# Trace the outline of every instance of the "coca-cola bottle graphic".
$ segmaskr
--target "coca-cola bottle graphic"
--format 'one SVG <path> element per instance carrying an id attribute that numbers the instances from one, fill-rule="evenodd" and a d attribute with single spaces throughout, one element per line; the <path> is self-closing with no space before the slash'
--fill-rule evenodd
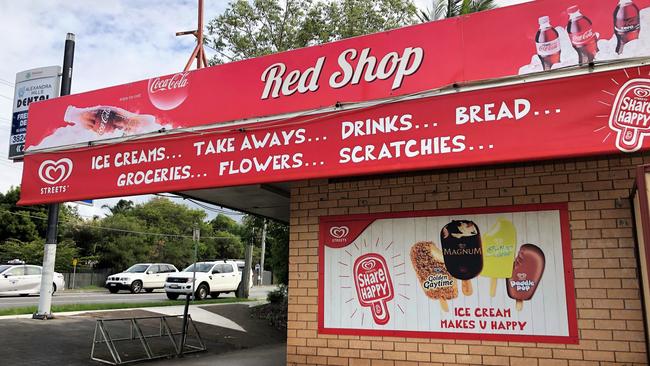
<path id="1" fill-rule="evenodd" d="M 543 16 L 539 18 L 539 28 L 535 38 L 537 53 L 542 63 L 544 70 L 550 70 L 554 64 L 559 63 L 560 61 L 561 50 L 559 36 L 558 32 L 552 27 L 548 16 Z"/>
<path id="2" fill-rule="evenodd" d="M 580 9 L 576 6 L 570 6 L 567 11 L 569 15 L 569 21 L 567 25 L 567 31 L 572 44 L 579 56 L 579 64 L 585 64 L 593 61 L 598 50 L 596 33 L 593 30 L 592 23 L 590 19 L 581 14 Z"/>
<path id="3" fill-rule="evenodd" d="M 82 126 L 100 135 L 107 133 L 111 133 L 117 130 L 121 130 L 125 134 L 129 134 L 141 133 L 150 131 L 155 124 L 155 117 L 150 115 L 139 115 L 117 107 L 109 106 L 98 106 L 86 108 L 79 108 L 72 106 L 68 106 L 64 116 L 64 120 L 69 123 Z"/>
<path id="4" fill-rule="evenodd" d="M 640 26 L 639 9 L 632 0 L 620 0 L 619 3 L 615 9 L 613 15 L 614 29 L 617 39 L 616 53 L 621 54 L 625 45 L 630 41 L 638 39 L 640 31 Z"/>

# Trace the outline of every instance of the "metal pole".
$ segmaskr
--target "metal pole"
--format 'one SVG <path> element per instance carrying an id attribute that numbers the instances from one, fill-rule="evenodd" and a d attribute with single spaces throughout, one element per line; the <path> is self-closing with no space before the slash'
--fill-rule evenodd
<path id="1" fill-rule="evenodd" d="M 242 283 L 241 296 L 239 297 L 248 298 L 249 296 L 249 292 L 251 272 L 253 245 L 255 238 L 254 231 L 249 243 L 246 247 L 245 252 L 245 263 L 244 270 L 242 274 Z"/>
<path id="2" fill-rule="evenodd" d="M 264 267 L 265 257 L 266 235 L 267 226 L 267 222 L 266 217 L 263 222 L 263 227 L 261 245 L 260 271 L 259 276 L 259 281 L 258 285 L 263 285 L 263 279 Z"/>
<path id="3" fill-rule="evenodd" d="M 194 252 L 194 262 L 193 271 L 192 292 L 193 300 L 195 299 L 195 295 L 196 287 L 195 289 L 196 271 L 196 266 L 198 259 L 198 243 L 200 239 L 200 230 L 196 225 L 193 229 Z"/>
<path id="4" fill-rule="evenodd" d="M 76 265 L 74 265 L 73 268 L 72 286 L 71 288 L 74 289 L 75 287 L 76 270 Z M 92 284 L 92 279 L 91 282 Z"/>
<path id="5" fill-rule="evenodd" d="M 44 253 L 38 310 L 33 316 L 34 319 L 48 319 L 52 318 L 51 309 L 52 289 L 58 230 L 59 213 L 60 203 L 49 204 L 46 238 L 44 249 Z M 73 65 L 75 41 L 75 35 L 71 33 L 67 33 L 65 42 L 62 76 L 60 91 L 61 96 L 70 95 Z"/>
<path id="6" fill-rule="evenodd" d="M 200 239 L 200 229 L 196 225 L 193 229 L 194 253 L 193 276 L 192 286 L 192 290 L 191 294 L 187 294 L 185 304 L 183 316 L 183 321 L 181 339 L 178 355 L 183 357 L 186 340 L 188 321 L 187 322 L 188 317 L 190 298 L 194 299 L 195 293 L 195 289 L 196 269 L 198 258 L 198 243 Z"/>

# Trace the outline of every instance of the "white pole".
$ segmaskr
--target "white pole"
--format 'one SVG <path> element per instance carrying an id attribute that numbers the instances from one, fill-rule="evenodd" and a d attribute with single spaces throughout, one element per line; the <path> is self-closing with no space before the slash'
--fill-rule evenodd
<path id="1" fill-rule="evenodd" d="M 263 281 L 264 266 L 265 258 L 266 233 L 267 227 L 267 221 L 268 220 L 264 219 L 263 223 L 263 228 L 261 244 L 261 252 L 260 265 L 258 285 L 263 285 L 262 281 Z"/>

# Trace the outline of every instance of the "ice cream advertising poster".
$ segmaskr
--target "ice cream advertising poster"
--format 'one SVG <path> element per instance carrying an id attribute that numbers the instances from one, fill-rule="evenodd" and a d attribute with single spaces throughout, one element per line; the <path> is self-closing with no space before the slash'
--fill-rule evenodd
<path id="1" fill-rule="evenodd" d="M 476 339 L 563 343 L 578 343 L 567 207 L 565 203 L 487 208 L 322 217 L 320 221 L 319 332 L 327 334 L 371 335 L 459 339 Z"/>

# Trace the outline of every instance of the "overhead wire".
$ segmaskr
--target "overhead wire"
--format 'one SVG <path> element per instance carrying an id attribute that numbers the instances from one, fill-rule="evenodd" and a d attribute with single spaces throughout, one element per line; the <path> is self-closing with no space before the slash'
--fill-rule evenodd
<path id="1" fill-rule="evenodd" d="M 71 226 L 79 226 L 86 227 L 103 230 L 134 234 L 143 235 L 147 235 L 161 237 L 186 238 L 192 239 L 193 235 L 172 234 L 149 232 L 131 230 L 107 227 L 103 226 L 94 225 L 79 223 L 72 222 L 70 221 L 60 220 L 60 223 Z M 43 217 L 17 212 L 9 211 L 4 209 L 0 209 L 0 212 L 4 212 L 10 214 L 18 216 L 28 217 L 41 220 L 47 220 L 47 217 Z M 202 236 L 201 239 L 226 240 L 232 240 L 232 237 L 220 236 Z"/>
<path id="2" fill-rule="evenodd" d="M 195 204 L 200 207 L 210 211 L 231 215 L 240 216 L 246 215 L 245 213 L 229 210 L 221 209 L 216 207 L 212 207 L 207 204 L 200 202 L 188 197 L 184 197 L 179 195 L 171 194 L 157 193 L 154 195 L 161 197 L 170 198 L 174 198 L 186 200 Z"/>

